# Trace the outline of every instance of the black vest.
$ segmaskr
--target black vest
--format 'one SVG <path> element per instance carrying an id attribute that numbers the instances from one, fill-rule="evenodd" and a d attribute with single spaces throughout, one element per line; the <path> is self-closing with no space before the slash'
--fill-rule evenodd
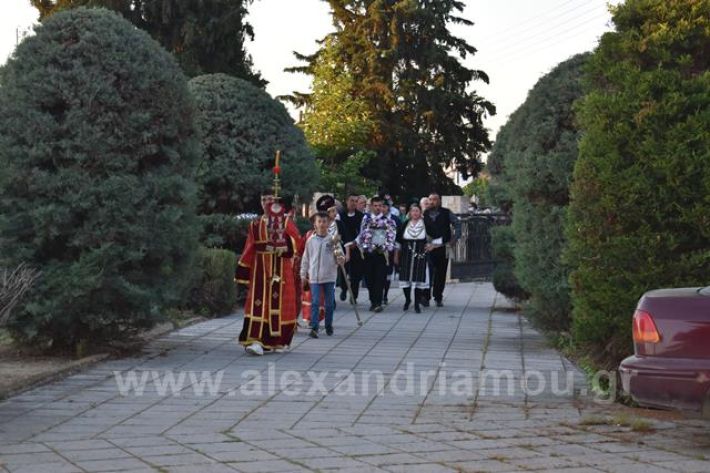
<path id="1" fill-rule="evenodd" d="M 353 216 L 348 216 L 347 211 L 345 211 L 340 213 L 340 220 L 342 223 L 342 235 L 343 243 L 347 243 L 353 241 L 359 235 L 364 214 L 362 212 L 356 211 Z"/>
<path id="2" fill-rule="evenodd" d="M 427 232 L 432 239 L 442 238 L 444 244 L 448 243 L 452 238 L 451 230 L 452 221 L 450 209 L 439 207 L 436 219 L 432 218 L 432 209 L 429 209 L 424 212 L 424 219 L 427 231 Z"/>

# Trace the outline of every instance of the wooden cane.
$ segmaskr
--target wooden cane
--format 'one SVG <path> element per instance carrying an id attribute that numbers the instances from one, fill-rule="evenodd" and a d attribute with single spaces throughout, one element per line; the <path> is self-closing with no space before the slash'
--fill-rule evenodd
<path id="1" fill-rule="evenodd" d="M 353 307 L 357 319 L 358 327 L 363 325 L 357 306 L 351 284 L 344 266 L 342 263 L 338 265 L 342 273 L 343 277 L 348 291 L 351 304 Z"/>
<path id="2" fill-rule="evenodd" d="M 358 326 L 362 326 L 363 324 L 357 306 L 351 284 L 346 271 L 344 264 L 337 263 L 340 269 L 344 280 L 349 294 L 351 304 L 353 307 L 357 320 Z M 336 235 L 333 239 L 334 247 L 334 254 L 336 258 L 336 262 L 339 258 L 344 257 L 342 249 L 340 246 L 340 235 Z"/>

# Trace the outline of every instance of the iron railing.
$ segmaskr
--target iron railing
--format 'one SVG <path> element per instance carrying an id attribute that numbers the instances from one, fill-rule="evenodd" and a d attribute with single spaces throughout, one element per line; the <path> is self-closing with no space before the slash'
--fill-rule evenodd
<path id="1" fill-rule="evenodd" d="M 455 279 L 490 279 L 496 263 L 493 253 L 491 235 L 491 229 L 496 226 L 510 224 L 510 216 L 502 213 L 481 213 L 476 214 L 459 215 L 461 223 L 461 235 L 451 249 L 451 270 L 450 278 Z"/>

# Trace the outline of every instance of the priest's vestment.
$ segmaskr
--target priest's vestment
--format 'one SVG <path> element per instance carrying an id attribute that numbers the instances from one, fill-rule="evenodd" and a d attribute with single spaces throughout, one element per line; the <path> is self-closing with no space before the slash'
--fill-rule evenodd
<path id="1" fill-rule="evenodd" d="M 289 346 L 296 329 L 297 305 L 293 261 L 300 244 L 300 236 L 297 228 L 291 217 L 287 218 L 285 235 L 286 245 L 285 251 L 276 251 L 270 241 L 268 229 L 268 217 L 263 216 L 250 223 L 245 246 L 236 271 L 236 282 L 249 285 L 245 303 L 243 328 L 239 338 L 240 345 L 248 346 L 256 342 L 266 349 L 276 349 Z"/>

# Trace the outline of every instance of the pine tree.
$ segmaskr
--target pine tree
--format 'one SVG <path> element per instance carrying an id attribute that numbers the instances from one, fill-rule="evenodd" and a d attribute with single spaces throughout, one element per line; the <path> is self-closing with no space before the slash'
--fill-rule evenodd
<path id="1" fill-rule="evenodd" d="M 119 13 L 138 27 L 146 31 L 166 49 L 174 54 L 184 71 L 189 77 L 212 73 L 224 73 L 245 79 L 263 87 L 265 82 L 258 72 L 254 72 L 251 58 L 245 49 L 245 41 L 253 38 L 253 27 L 246 21 L 247 9 L 252 0 L 50 0 L 31 0 L 32 4 L 39 10 L 41 20 L 58 11 L 82 6 L 107 8 Z"/>
<path id="2" fill-rule="evenodd" d="M 308 107 L 304 110 L 301 126 L 308 141 L 321 157 L 336 159 L 340 156 L 347 155 L 365 146 L 374 128 L 371 111 L 368 103 L 357 95 L 353 75 L 338 63 L 338 46 L 335 38 L 327 38 L 319 54 L 314 58 L 312 71 L 313 75 L 312 93 L 307 96 Z"/>
<path id="3" fill-rule="evenodd" d="M 465 8 L 463 2 L 454 0 L 328 0 L 336 30 L 330 37 L 330 43 L 324 40 L 320 51 L 311 56 L 296 55 L 308 62 L 304 67 L 292 69 L 315 74 L 314 82 L 318 84 L 319 73 L 315 66 L 324 49 L 331 43 L 336 49 L 334 67 L 352 78 L 354 99 L 365 103 L 373 126 L 365 147 L 377 153 L 377 168 L 371 170 L 372 174 L 383 178 L 385 187 L 394 195 L 401 198 L 426 194 L 434 188 L 447 193 L 462 193 L 445 174 L 445 169 L 452 168 L 466 176 L 476 175 L 482 166 L 479 156 L 490 147 L 488 132 L 483 125 L 483 117 L 496 111 L 492 104 L 468 89 L 471 83 L 478 80 L 489 81 L 485 72 L 464 67 L 462 60 L 476 53 L 475 48 L 462 39 L 453 35 L 449 29 L 452 24 L 472 25 L 469 21 L 457 15 Z M 311 117 L 327 115 L 331 110 L 322 108 L 312 95 L 295 94 L 293 98 L 305 106 Z"/>
<path id="4" fill-rule="evenodd" d="M 308 104 L 303 113 L 299 126 L 303 129 L 305 137 L 313 149 L 320 169 L 321 178 L 320 183 L 326 189 L 344 198 L 350 193 L 373 195 L 381 186 L 379 177 L 371 174 L 372 163 L 376 160 L 376 153 L 365 148 L 374 129 L 374 122 L 370 106 L 363 98 L 358 96 L 353 75 L 339 64 L 337 38 L 329 37 L 323 42 L 323 47 L 307 68 L 313 76 L 312 93 L 285 97 L 301 105 Z"/>

